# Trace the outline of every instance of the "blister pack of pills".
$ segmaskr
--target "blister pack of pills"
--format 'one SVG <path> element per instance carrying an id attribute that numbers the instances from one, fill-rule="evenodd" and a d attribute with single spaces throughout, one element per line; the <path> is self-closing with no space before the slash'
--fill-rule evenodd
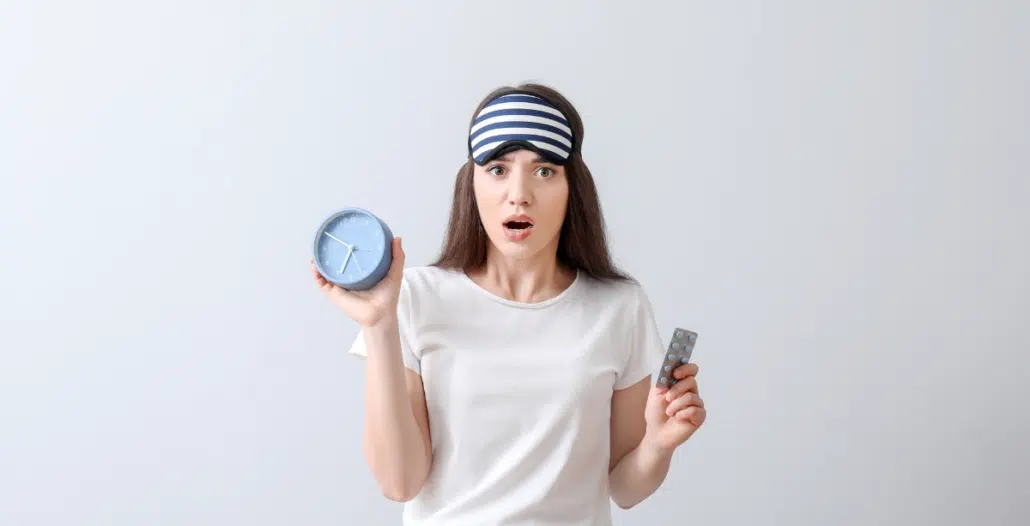
<path id="1" fill-rule="evenodd" d="M 668 387 L 673 385 L 678 381 L 672 376 L 675 369 L 680 366 L 689 362 L 693 350 L 697 339 L 697 333 L 686 329 L 676 328 L 674 332 L 658 375 L 657 385 Z"/>

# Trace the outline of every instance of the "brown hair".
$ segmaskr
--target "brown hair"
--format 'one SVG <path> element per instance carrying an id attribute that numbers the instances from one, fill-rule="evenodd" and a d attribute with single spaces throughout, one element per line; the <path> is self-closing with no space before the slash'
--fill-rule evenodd
<path id="1" fill-rule="evenodd" d="M 473 114 L 473 118 L 488 102 L 501 95 L 517 92 L 529 93 L 545 98 L 560 109 L 567 118 L 573 133 L 573 144 L 571 156 L 564 166 L 569 187 L 569 195 L 564 222 L 560 230 L 557 257 L 559 264 L 584 273 L 593 278 L 607 280 L 634 281 L 632 277 L 617 268 L 609 252 L 605 224 L 594 180 L 580 153 L 584 130 L 580 115 L 564 96 L 552 88 L 538 84 L 523 84 L 516 87 L 503 87 L 496 89 L 483 99 Z M 486 262 L 489 239 L 479 216 L 473 188 L 474 163 L 470 156 L 457 172 L 448 226 L 441 252 L 431 266 L 467 271 L 478 268 Z"/>

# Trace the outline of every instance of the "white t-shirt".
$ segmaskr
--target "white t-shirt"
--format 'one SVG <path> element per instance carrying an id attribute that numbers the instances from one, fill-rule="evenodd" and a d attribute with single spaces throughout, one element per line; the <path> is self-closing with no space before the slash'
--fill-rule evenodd
<path id="1" fill-rule="evenodd" d="M 610 526 L 611 504 L 608 483 L 610 404 L 613 391 L 631 386 L 658 370 L 664 351 L 650 303 L 642 288 L 631 282 L 601 282 L 579 272 L 573 284 L 557 297 L 535 304 L 514 302 L 494 295 L 471 280 L 465 273 L 428 266 L 405 269 L 399 301 L 399 323 L 404 366 L 421 374 L 425 390 L 433 450 L 432 470 L 421 492 L 404 506 L 404 524 L 421 526 L 558 525 Z M 362 356 L 366 353 L 360 332 L 350 352 Z"/>

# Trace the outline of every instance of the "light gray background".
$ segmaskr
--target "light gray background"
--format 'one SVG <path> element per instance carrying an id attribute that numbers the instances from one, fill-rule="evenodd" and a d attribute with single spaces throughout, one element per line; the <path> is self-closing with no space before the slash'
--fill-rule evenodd
<path id="1" fill-rule="evenodd" d="M 682 450 L 664 486 L 638 509 L 616 512 L 617 524 L 777 525 L 1027 524 L 1030 490 L 1027 394 L 1030 305 L 1028 230 L 1028 10 L 1026 2 L 699 2 L 631 7 L 629 2 L 5 2 L 0 9 L 0 287 L 0 525 L 269 525 L 398 524 L 400 507 L 380 497 L 362 458 L 363 370 L 345 351 L 357 329 L 312 287 L 308 247 L 319 220 L 336 208 L 357 203 L 380 213 L 405 240 L 409 265 L 426 264 L 439 248 L 469 116 L 481 96 L 499 85 L 534 79 L 559 87 L 578 105 L 586 121 L 585 155 L 596 176 L 617 257 L 650 291 L 663 335 L 677 325 L 699 331 L 698 363 L 710 420 Z"/>

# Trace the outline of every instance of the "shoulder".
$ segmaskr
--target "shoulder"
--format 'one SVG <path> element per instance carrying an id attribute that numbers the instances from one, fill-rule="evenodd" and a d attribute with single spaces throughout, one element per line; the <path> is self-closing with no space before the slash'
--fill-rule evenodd
<path id="1" fill-rule="evenodd" d="M 626 334 L 638 334 L 642 331 L 650 330 L 656 321 L 655 312 L 651 299 L 644 286 L 634 280 L 619 280 L 597 279 L 583 275 L 582 292 L 581 297 L 585 304 L 594 305 L 591 309 L 610 317 L 611 323 L 620 331 Z"/>
<path id="2" fill-rule="evenodd" d="M 404 285 L 414 292 L 428 289 L 430 290 L 440 286 L 445 286 L 451 283 L 454 283 L 464 278 L 464 274 L 459 270 L 454 270 L 425 265 L 427 266 L 406 267 L 403 272 L 403 281 Z"/>
<path id="3" fill-rule="evenodd" d="M 462 270 L 425 265 L 405 268 L 403 272 L 399 302 L 399 308 L 403 310 L 410 324 L 414 326 L 444 322 L 452 319 L 469 308 L 470 300 L 474 299 L 474 288 L 470 286 L 470 281 Z"/>
<path id="4" fill-rule="evenodd" d="M 402 276 L 402 293 L 405 301 L 415 304 L 424 304 L 428 301 L 439 301 L 464 288 L 465 274 L 460 270 L 455 270 L 425 265 L 405 268 Z"/>
<path id="5" fill-rule="evenodd" d="M 582 289 L 587 300 L 603 302 L 610 304 L 614 303 L 624 307 L 634 309 L 644 307 L 649 308 L 650 302 L 648 295 L 643 286 L 635 280 L 623 280 L 601 279 L 590 277 L 582 273 L 579 278 L 582 282 Z"/>

